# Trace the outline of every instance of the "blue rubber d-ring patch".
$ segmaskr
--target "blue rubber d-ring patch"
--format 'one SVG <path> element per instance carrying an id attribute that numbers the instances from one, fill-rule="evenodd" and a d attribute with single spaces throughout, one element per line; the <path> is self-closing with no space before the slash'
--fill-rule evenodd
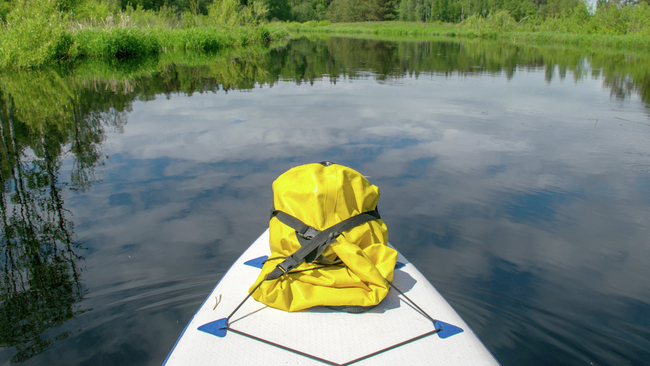
<path id="1" fill-rule="evenodd" d="M 225 337 L 227 332 L 226 328 L 228 325 L 228 319 L 224 318 L 202 325 L 198 329 L 198 330 L 214 335 L 218 337 Z"/>
<path id="2" fill-rule="evenodd" d="M 447 338 L 459 333 L 463 332 L 463 329 L 453 325 L 437 320 L 435 320 L 436 326 L 437 327 L 441 329 L 438 333 L 437 331 L 438 336 L 443 339 Z"/>
<path id="3" fill-rule="evenodd" d="M 246 265 L 248 265 L 257 268 L 262 269 L 264 264 L 264 262 L 267 258 L 268 260 L 268 256 L 260 256 L 262 257 L 254 258 L 243 263 Z"/>

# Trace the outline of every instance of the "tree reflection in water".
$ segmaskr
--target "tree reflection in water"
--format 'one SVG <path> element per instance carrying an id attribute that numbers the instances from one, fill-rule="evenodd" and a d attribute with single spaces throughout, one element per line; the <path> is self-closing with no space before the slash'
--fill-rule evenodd
<path id="1" fill-rule="evenodd" d="M 67 188 L 84 192 L 98 178 L 94 168 L 102 163 L 101 144 L 105 138 L 105 125 L 120 127 L 125 123 L 124 115 L 119 113 L 93 112 L 90 103 L 78 100 L 78 94 L 54 72 L 38 71 L 2 77 L 0 93 L 0 175 L 2 194 L 0 201 L 1 229 L 1 263 L 0 347 L 16 347 L 11 362 L 22 362 L 40 353 L 56 341 L 67 338 L 72 332 L 55 329 L 84 311 L 78 305 L 85 293 L 81 281 L 82 245 L 75 240 L 74 225 L 69 213 L 64 207 L 62 191 Z M 60 183 L 61 164 L 71 154 L 73 166 L 69 183 Z"/>

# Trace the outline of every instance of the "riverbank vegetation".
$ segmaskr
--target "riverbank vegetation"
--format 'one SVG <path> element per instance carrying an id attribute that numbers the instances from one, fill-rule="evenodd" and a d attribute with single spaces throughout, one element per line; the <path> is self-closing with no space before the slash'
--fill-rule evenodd
<path id="1" fill-rule="evenodd" d="M 291 11 L 292 19 L 286 19 L 303 23 L 311 20 L 318 21 L 327 20 L 337 23 L 398 20 L 417 23 L 456 24 L 475 29 L 488 29 L 498 31 L 557 31 L 590 34 L 627 34 L 650 35 L 650 0 L 597 0 L 593 4 L 586 0 L 327 0 L 293 0 Z M 313 9 L 307 12 L 300 9 Z"/>
<path id="2" fill-rule="evenodd" d="M 203 52 L 258 43 L 264 43 L 288 36 L 288 32 L 316 32 L 389 36 L 453 36 L 495 38 L 517 42 L 554 43 L 639 49 L 650 50 L 650 0 L 598 0 L 594 8 L 584 0 L 0 0 L 0 67 L 32 67 L 87 58 L 122 58 L 176 51 L 196 51 Z"/>
<path id="3" fill-rule="evenodd" d="M 269 10 L 261 0 L 251 0 L 244 6 L 237 0 L 216 0 L 208 4 L 199 0 L 188 0 L 186 9 L 164 5 L 154 9 L 146 9 L 139 4 L 134 8 L 128 1 L 121 5 L 117 1 L 83 0 L 0 0 L 0 67 L 37 67 L 63 60 L 70 61 L 88 57 L 111 58 L 121 58 L 154 54 L 173 51 L 215 51 L 223 48 L 249 45 L 255 43 L 264 43 L 287 36 L 282 27 L 271 30 L 264 25 Z"/>
<path id="4" fill-rule="evenodd" d="M 650 0 L 599 0 L 594 8 L 582 0 L 402 0 L 390 12 L 379 6 L 375 12 L 367 11 L 365 18 L 351 17 L 338 8 L 339 4 L 362 0 L 334 0 L 329 9 L 329 20 L 339 22 L 334 24 L 325 24 L 321 21 L 311 21 L 300 24 L 291 22 L 288 27 L 295 32 L 313 32 L 412 37 L 453 36 L 491 38 L 523 42 L 572 44 L 579 46 L 596 45 L 612 47 L 650 50 Z"/>

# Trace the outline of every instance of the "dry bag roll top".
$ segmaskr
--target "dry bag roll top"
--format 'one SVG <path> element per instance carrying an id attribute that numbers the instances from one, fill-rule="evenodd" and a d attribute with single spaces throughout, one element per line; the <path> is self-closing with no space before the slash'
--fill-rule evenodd
<path id="1" fill-rule="evenodd" d="M 316 306 L 357 307 L 370 307 L 379 304 L 389 292 L 389 286 L 385 280 L 391 281 L 398 253 L 387 245 L 388 237 L 387 229 L 376 210 L 380 190 L 355 170 L 339 165 L 325 162 L 296 167 L 282 174 L 273 184 L 274 202 L 269 226 L 271 254 L 255 283 L 263 282 L 252 295 L 255 299 L 272 307 L 288 311 L 297 311 Z"/>

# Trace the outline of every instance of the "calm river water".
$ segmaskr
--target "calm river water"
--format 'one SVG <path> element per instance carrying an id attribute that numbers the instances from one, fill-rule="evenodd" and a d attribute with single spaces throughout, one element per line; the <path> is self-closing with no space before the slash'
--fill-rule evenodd
<path id="1" fill-rule="evenodd" d="M 0 365 L 160 365 L 199 305 L 234 260 L 267 227 L 273 179 L 298 164 L 330 160 L 359 170 L 381 189 L 380 209 L 393 245 L 409 258 L 460 313 L 502 365 L 643 365 L 650 356 L 650 56 L 582 50 L 538 48 L 474 41 L 442 40 L 391 42 L 337 38 L 298 38 L 274 49 L 205 56 L 166 56 L 120 64 L 89 63 L 67 68 L 0 75 L 2 214 L 2 304 L 0 308 Z"/>

